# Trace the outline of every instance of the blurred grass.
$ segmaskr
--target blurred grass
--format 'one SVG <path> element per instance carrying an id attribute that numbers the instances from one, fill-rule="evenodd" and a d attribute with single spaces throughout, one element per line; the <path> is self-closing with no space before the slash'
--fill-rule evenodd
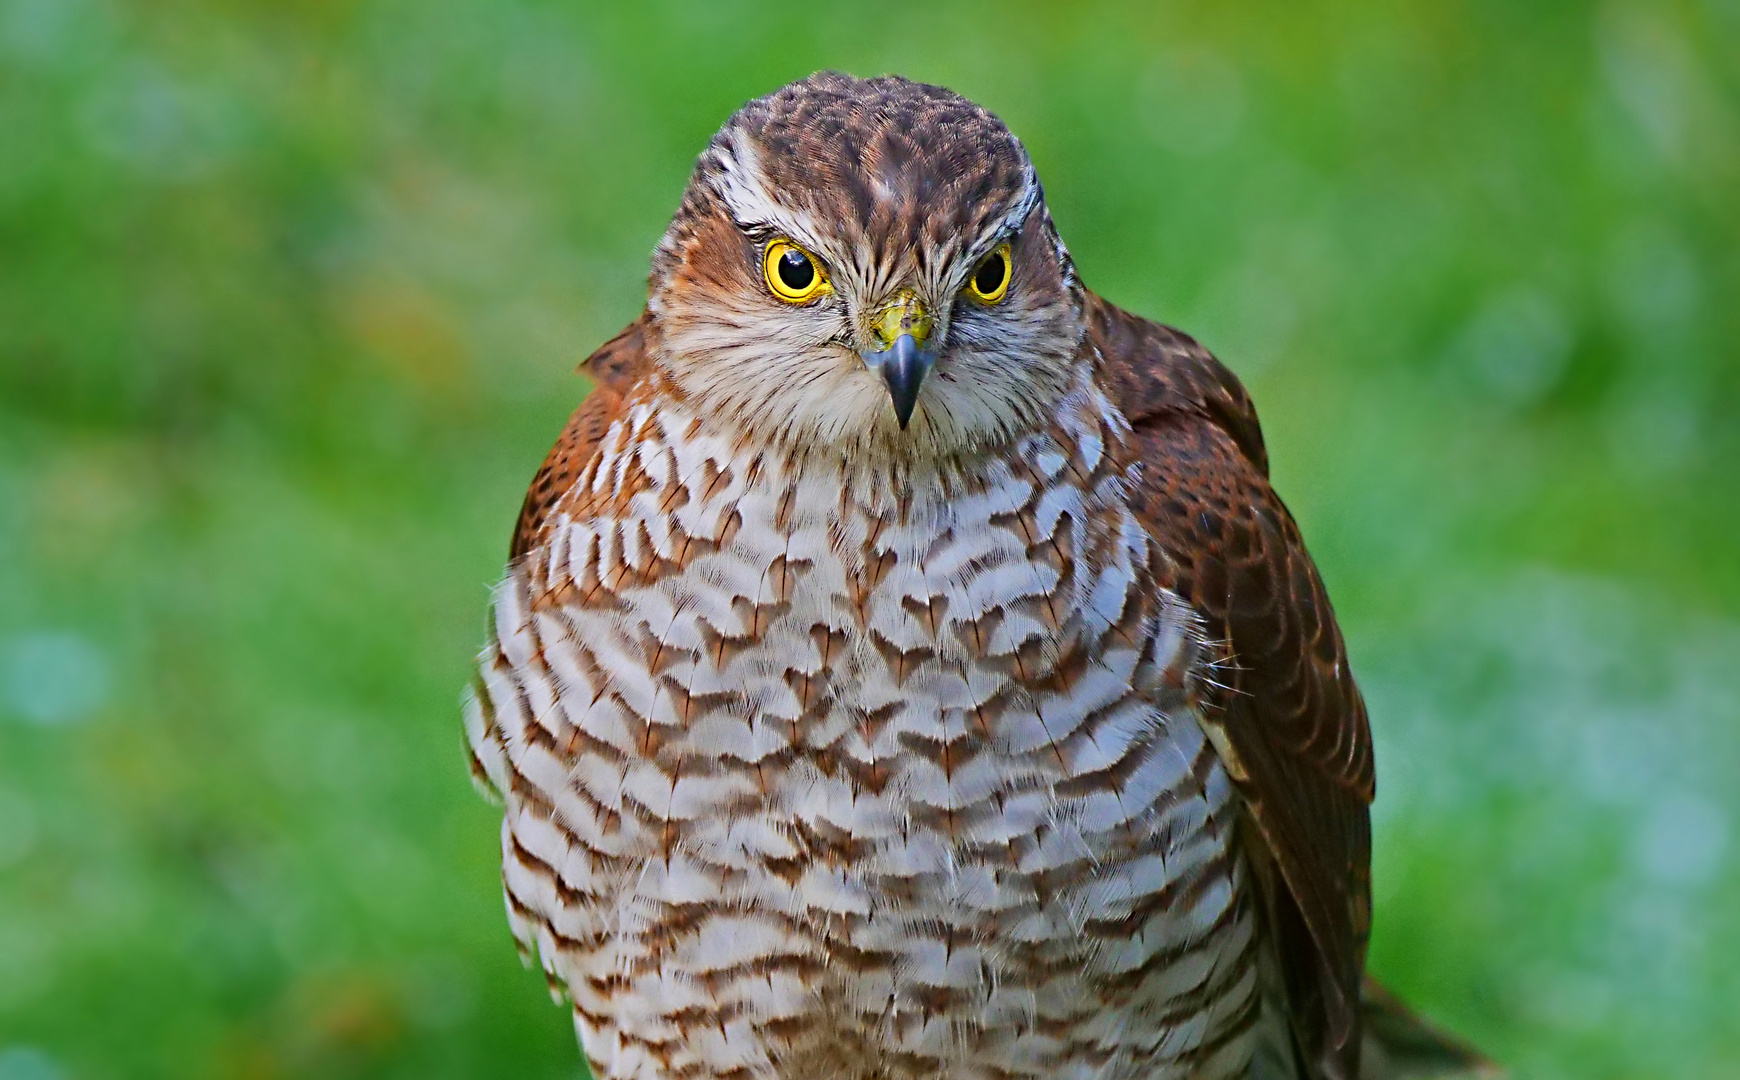
<path id="1" fill-rule="evenodd" d="M 577 1076 L 567 1020 L 515 960 L 497 900 L 494 815 L 466 784 L 455 704 L 523 485 L 583 388 L 569 369 L 639 309 L 648 256 L 709 133 L 742 101 L 824 65 L 951 84 L 1001 113 L 1031 149 L 1085 279 L 1115 301 L 1197 332 L 1248 380 L 1263 410 L 1277 471 L 1335 594 L 1380 735 L 1375 971 L 1531 1077 L 1730 1077 L 1740 1073 L 1740 539 L 1740 6 L 1733 1 L 1572 3 L 893 4 L 874 17 L 841 7 L 661 3 L 608 9 L 523 0 L 158 1 L 0 0 L 0 1078 Z"/>

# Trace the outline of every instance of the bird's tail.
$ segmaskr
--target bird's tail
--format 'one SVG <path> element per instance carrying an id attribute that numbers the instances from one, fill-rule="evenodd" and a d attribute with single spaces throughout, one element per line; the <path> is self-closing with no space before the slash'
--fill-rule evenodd
<path id="1" fill-rule="evenodd" d="M 1464 1042 L 1441 1031 L 1418 1016 L 1380 984 L 1367 975 L 1362 990 L 1362 1019 L 1361 1080 L 1491 1080 L 1505 1076 L 1502 1069 Z"/>

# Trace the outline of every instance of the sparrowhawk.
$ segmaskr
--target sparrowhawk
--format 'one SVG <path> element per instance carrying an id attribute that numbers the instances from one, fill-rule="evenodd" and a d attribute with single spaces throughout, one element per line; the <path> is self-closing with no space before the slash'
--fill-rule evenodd
<path id="1" fill-rule="evenodd" d="M 1370 916 L 1372 749 L 1365 708 L 1319 575 L 1270 479 L 1253 403 L 1235 377 L 1186 334 L 1117 309 L 1085 288 L 1048 211 L 1030 155 L 994 115 L 950 91 L 905 80 L 822 73 L 743 106 L 708 145 L 655 255 L 645 312 L 584 364 L 594 385 L 527 493 L 466 718 L 474 774 L 503 801 L 504 884 L 513 933 L 566 999 L 597 1078 L 1353 1078 L 1361 1075 L 1363 967 Z"/>

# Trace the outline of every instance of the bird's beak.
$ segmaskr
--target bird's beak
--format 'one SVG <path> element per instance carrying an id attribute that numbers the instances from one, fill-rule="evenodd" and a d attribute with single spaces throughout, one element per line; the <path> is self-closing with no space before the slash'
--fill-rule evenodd
<path id="1" fill-rule="evenodd" d="M 875 315 L 870 325 L 877 347 L 861 351 L 860 356 L 869 367 L 879 370 L 889 390 L 896 416 L 901 428 L 905 429 L 915 408 L 921 384 L 936 359 L 935 351 L 927 348 L 934 321 L 921 299 L 912 290 L 903 290 Z"/>

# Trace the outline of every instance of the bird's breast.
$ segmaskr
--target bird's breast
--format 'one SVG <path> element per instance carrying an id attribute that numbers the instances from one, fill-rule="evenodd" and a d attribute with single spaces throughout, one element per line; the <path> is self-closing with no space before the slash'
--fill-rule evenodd
<path id="1" fill-rule="evenodd" d="M 1203 655 L 1191 611 L 1154 581 L 1150 542 L 1123 502 L 1128 482 L 1115 417 L 1083 386 L 1056 427 L 974 467 L 866 490 L 841 468 L 780 462 L 707 435 L 673 407 L 640 405 L 618 424 L 564 503 L 551 540 L 503 583 L 469 722 L 474 758 L 506 803 L 504 877 L 516 932 L 571 999 L 585 1048 L 599 1077 L 790 1075 L 1214 1075 L 1203 1063 L 1239 1061 L 1239 1032 L 1255 1008 L 1254 926 L 1232 837 L 1235 795 L 1196 718 Z"/>

